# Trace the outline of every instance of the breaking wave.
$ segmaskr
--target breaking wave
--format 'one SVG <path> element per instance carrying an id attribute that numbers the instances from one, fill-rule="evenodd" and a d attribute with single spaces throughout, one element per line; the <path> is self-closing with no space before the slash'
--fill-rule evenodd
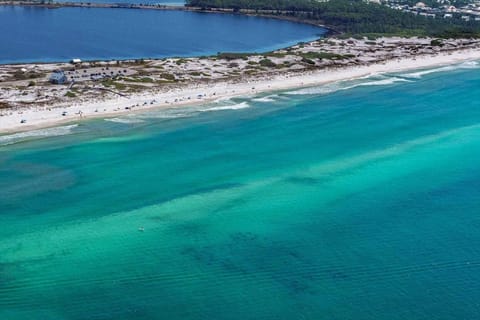
<path id="1" fill-rule="evenodd" d="M 369 81 L 354 83 L 351 81 L 345 82 L 347 81 L 338 82 L 317 87 L 306 88 L 284 93 L 290 95 L 310 95 L 327 94 L 339 91 L 352 89 L 357 87 L 364 86 L 383 86 L 393 84 L 399 82 L 410 82 L 412 81 L 401 77 L 388 77 L 381 79 L 373 79 Z"/>
<path id="2" fill-rule="evenodd" d="M 259 102 L 274 102 L 278 100 L 279 96 L 277 95 L 268 95 L 270 96 L 261 97 L 252 99 L 252 101 Z"/>
<path id="3" fill-rule="evenodd" d="M 228 110 L 238 110 L 247 108 L 252 107 L 246 102 L 243 102 L 231 105 L 214 106 L 201 109 L 198 110 L 201 112 L 219 111 Z"/>
<path id="4" fill-rule="evenodd" d="M 408 78 L 413 78 L 418 79 L 426 75 L 439 72 L 444 72 L 462 69 L 474 69 L 479 67 L 479 63 L 475 61 L 468 61 L 463 63 L 451 66 L 447 66 L 430 69 L 423 70 L 415 72 L 404 74 L 401 76 Z"/>
<path id="5" fill-rule="evenodd" d="M 131 118 L 109 118 L 104 120 L 106 121 L 118 123 L 127 124 L 131 124 L 140 123 L 144 122 L 144 120 L 137 118 L 129 117 Z"/>
<path id="6" fill-rule="evenodd" d="M 191 107 L 185 107 L 151 111 L 139 115 L 133 119 L 126 119 L 128 122 L 125 121 L 124 123 L 134 123 L 129 120 L 143 121 L 150 119 L 166 119 L 186 118 L 195 116 L 203 112 L 223 111 L 228 110 L 238 110 L 248 108 L 251 106 L 246 102 L 237 103 L 229 104 L 225 104 L 225 102 L 234 102 L 230 100 L 223 100 L 221 104 L 218 102 L 210 105 L 206 105 Z M 111 121 L 118 122 L 122 121 L 123 123 L 123 118 L 115 118 L 109 120 Z"/>
<path id="7" fill-rule="evenodd" d="M 71 125 L 56 127 L 35 130 L 23 132 L 7 135 L 0 136 L 0 146 L 10 145 L 13 144 L 29 140 L 41 139 L 42 138 L 59 136 L 68 135 L 73 133 L 73 129 L 79 125 L 75 124 Z"/>
<path id="8" fill-rule="evenodd" d="M 167 119 L 184 118 L 192 116 L 197 113 L 189 108 L 185 107 L 168 109 L 163 109 L 152 111 L 148 111 L 144 113 L 136 115 L 138 120 L 142 121 L 153 119 Z"/>

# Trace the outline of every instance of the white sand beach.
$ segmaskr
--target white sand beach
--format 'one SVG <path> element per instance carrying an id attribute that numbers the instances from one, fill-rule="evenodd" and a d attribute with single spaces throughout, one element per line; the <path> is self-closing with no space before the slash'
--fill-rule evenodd
<path id="1" fill-rule="evenodd" d="M 391 59 L 385 62 L 366 65 L 339 67 L 269 76 L 258 76 L 246 78 L 241 81 L 221 81 L 207 85 L 187 85 L 164 92 L 154 93 L 142 93 L 134 94 L 128 97 L 118 97 L 99 99 L 68 105 L 62 104 L 62 107 L 39 107 L 33 106 L 20 110 L 12 110 L 3 113 L 0 119 L 0 133 L 10 133 L 54 126 L 64 123 L 75 122 L 96 117 L 106 118 L 134 112 L 142 112 L 157 108 L 169 108 L 193 105 L 203 104 L 221 99 L 243 96 L 248 96 L 267 92 L 322 85 L 327 83 L 364 77 L 376 74 L 398 72 L 414 69 L 430 68 L 447 65 L 452 65 L 466 61 L 480 60 L 480 49 L 466 49 L 450 52 L 443 52 L 432 55 L 423 55 L 413 58 L 401 58 Z"/>

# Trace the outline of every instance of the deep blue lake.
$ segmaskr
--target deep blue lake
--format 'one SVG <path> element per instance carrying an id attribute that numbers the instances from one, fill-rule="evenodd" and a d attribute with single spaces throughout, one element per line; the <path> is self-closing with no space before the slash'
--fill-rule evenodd
<path id="1" fill-rule="evenodd" d="M 135 4 L 139 3 L 146 4 L 152 4 L 171 5 L 182 6 L 185 4 L 185 0 L 90 0 L 86 1 L 78 0 L 57 0 L 54 2 L 78 2 L 99 3 L 124 3 Z"/>
<path id="2" fill-rule="evenodd" d="M 76 57 L 87 60 L 104 59 L 152 58 L 174 56 L 189 56 L 213 54 L 220 52 L 259 52 L 271 50 L 303 41 L 312 40 L 325 33 L 325 29 L 313 26 L 272 19 L 225 14 L 211 14 L 177 11 L 83 8 L 66 8 L 56 9 L 21 7 L 0 7 L 0 30 L 11 30 L 0 34 L 0 63 L 66 61 Z"/>

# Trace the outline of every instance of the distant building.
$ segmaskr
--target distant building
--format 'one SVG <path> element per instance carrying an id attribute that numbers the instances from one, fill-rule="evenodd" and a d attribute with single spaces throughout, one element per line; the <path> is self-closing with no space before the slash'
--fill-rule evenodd
<path id="1" fill-rule="evenodd" d="M 55 84 L 63 84 L 67 82 L 67 78 L 62 70 L 57 70 L 52 73 L 49 79 L 50 83 Z"/>
<path id="2" fill-rule="evenodd" d="M 455 6 L 447 6 L 446 11 L 447 12 L 456 12 L 457 10 Z"/>
<path id="3" fill-rule="evenodd" d="M 77 58 L 73 59 L 71 61 L 72 64 L 78 64 L 82 62 L 82 60 Z"/>

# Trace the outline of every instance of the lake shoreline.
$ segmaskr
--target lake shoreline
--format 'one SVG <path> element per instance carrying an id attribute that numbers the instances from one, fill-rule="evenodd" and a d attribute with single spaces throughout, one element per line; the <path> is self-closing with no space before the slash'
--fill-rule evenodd
<path id="1" fill-rule="evenodd" d="M 233 98 L 253 96 L 271 92 L 324 85 L 329 83 L 355 79 L 383 73 L 393 73 L 416 69 L 430 68 L 480 59 L 480 50 L 468 49 L 430 55 L 423 55 L 411 58 L 390 59 L 379 63 L 374 63 L 366 65 L 338 67 L 292 73 L 263 75 L 231 80 L 221 80 L 204 84 L 194 83 L 178 85 L 162 92 L 149 92 L 148 90 L 125 97 L 118 96 L 99 99 L 87 99 L 73 103 L 68 106 L 64 104 L 55 106 L 45 107 L 32 106 L 18 110 L 11 110 L 0 117 L 0 133 L 4 134 L 50 127 L 67 123 L 74 123 L 88 119 L 113 117 L 135 113 L 147 112 L 152 110 L 176 108 L 194 105 L 200 105 Z"/>
<path id="2" fill-rule="evenodd" d="M 182 5 L 157 4 L 117 3 L 102 3 L 80 2 L 63 2 L 43 3 L 39 3 L 28 1 L 8 1 L 6 2 L 0 2 L 0 6 L 36 7 L 50 9 L 73 8 L 123 9 L 140 10 L 178 11 L 182 11 L 209 14 L 230 14 L 257 17 L 287 21 L 295 23 L 305 24 L 323 28 L 327 30 L 327 35 L 333 35 L 339 33 L 332 27 L 322 24 L 315 20 L 311 20 L 288 15 L 289 11 L 243 9 L 236 10 L 225 8 L 207 8 L 193 7 Z"/>
<path id="3" fill-rule="evenodd" d="M 24 39 L 20 42 L 8 35 L 2 36 L 2 41 L 13 44 L 0 53 L 0 66 L 31 64 L 47 64 L 68 62 L 79 57 L 85 62 L 126 61 L 137 59 L 151 60 L 156 59 L 202 57 L 214 55 L 220 52 L 267 52 L 294 45 L 300 42 L 309 42 L 329 34 L 329 30 L 316 24 L 285 17 L 255 14 L 248 11 L 244 13 L 236 13 L 229 10 L 202 10 L 197 8 L 139 5 L 141 10 L 119 7 L 115 4 L 103 4 L 69 3 L 59 4 L 58 8 L 63 10 L 54 10 L 58 4 L 49 5 L 19 2 L 0 2 L 1 15 L 5 27 L 16 28 L 17 24 L 33 30 L 40 22 L 44 25 L 35 38 L 29 33 L 19 33 L 18 38 Z M 82 21 L 94 15 L 101 23 L 82 28 Z M 143 23 L 135 23 L 133 27 L 122 27 L 116 20 L 133 21 L 139 17 Z M 196 32 L 179 33 L 168 31 L 169 27 L 192 29 Z M 53 40 L 67 42 L 54 49 Z M 238 32 L 231 28 L 242 25 L 244 32 Z M 83 35 L 78 41 L 72 38 L 73 33 Z M 211 36 L 215 28 L 220 30 L 217 37 Z M 74 16 L 80 23 L 68 23 Z M 227 40 L 232 34 L 236 34 L 235 39 Z M 221 29 L 216 27 L 225 23 Z M 152 40 L 161 39 L 160 43 Z M 44 42 L 51 45 L 43 46 Z M 52 33 L 47 32 L 52 27 Z M 128 41 L 122 37 L 128 37 Z"/>

